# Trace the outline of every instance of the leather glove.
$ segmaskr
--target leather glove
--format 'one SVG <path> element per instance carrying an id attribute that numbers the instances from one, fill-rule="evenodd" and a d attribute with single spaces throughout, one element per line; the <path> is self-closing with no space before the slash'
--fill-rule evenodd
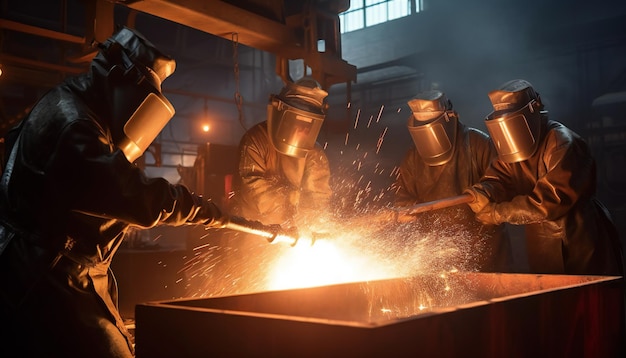
<path id="1" fill-rule="evenodd" d="M 211 227 L 217 228 L 221 228 L 225 226 L 228 220 L 227 216 L 223 214 L 219 207 L 213 202 L 209 199 L 208 201 L 201 196 L 195 196 L 196 208 L 196 214 L 187 222 L 201 224 Z"/>
<path id="2" fill-rule="evenodd" d="M 499 225 L 501 222 L 498 221 L 499 216 L 496 211 L 496 203 L 488 203 L 483 209 L 476 213 L 476 219 L 484 224 L 491 225 Z"/>
<path id="3" fill-rule="evenodd" d="M 482 211 L 486 207 L 490 204 L 490 200 L 486 193 L 482 190 L 475 187 L 470 187 L 466 189 L 462 193 L 472 195 L 473 201 L 468 204 L 474 213 L 478 213 Z"/>

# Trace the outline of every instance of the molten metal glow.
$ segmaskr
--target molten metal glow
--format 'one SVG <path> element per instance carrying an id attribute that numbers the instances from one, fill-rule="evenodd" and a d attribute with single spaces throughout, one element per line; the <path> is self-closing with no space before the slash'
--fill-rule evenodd
<path id="1" fill-rule="evenodd" d="M 342 247 L 338 244 L 340 240 L 317 240 L 313 246 L 297 245 L 277 259 L 270 274 L 270 290 L 276 290 L 311 287 L 333 284 L 371 280 L 389 278 L 397 276 L 393 269 L 378 262 L 371 256 L 363 255 Z"/>

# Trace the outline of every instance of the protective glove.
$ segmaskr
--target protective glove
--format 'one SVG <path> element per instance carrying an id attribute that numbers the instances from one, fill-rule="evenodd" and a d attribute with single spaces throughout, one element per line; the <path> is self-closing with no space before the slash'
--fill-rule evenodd
<path id="1" fill-rule="evenodd" d="M 496 211 L 496 203 L 489 203 L 480 210 L 480 211 L 476 213 L 476 219 L 482 223 L 488 225 L 499 225 L 500 223 L 499 216 Z"/>
<path id="2" fill-rule="evenodd" d="M 473 201 L 468 204 L 474 213 L 478 213 L 482 211 L 486 207 L 490 204 L 489 196 L 482 190 L 475 187 L 470 187 L 466 189 L 462 193 L 472 195 Z"/>
<path id="3" fill-rule="evenodd" d="M 228 216 L 224 215 L 218 206 L 213 202 L 209 199 L 208 201 L 201 196 L 197 196 L 194 198 L 196 207 L 196 212 L 194 216 L 187 221 L 191 223 L 202 224 L 207 226 L 216 228 L 220 228 L 224 227 L 228 220 Z"/>
<path id="4" fill-rule="evenodd" d="M 395 220 L 396 223 L 403 224 L 411 222 L 417 222 L 418 220 L 418 215 L 416 214 L 408 214 L 403 212 L 399 212 L 396 217 Z"/>

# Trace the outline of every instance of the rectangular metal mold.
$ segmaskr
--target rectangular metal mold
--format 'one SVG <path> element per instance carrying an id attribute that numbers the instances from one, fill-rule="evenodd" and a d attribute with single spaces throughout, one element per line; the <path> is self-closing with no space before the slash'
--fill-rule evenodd
<path id="1" fill-rule="evenodd" d="M 455 273 L 443 275 L 438 274 L 308 288 L 199 299 L 186 299 L 144 303 L 136 306 L 136 345 L 138 358 L 159 357 L 399 357 L 405 356 L 436 357 L 604 357 L 623 356 L 626 336 L 624 321 L 624 284 L 621 277 L 482 273 Z"/>

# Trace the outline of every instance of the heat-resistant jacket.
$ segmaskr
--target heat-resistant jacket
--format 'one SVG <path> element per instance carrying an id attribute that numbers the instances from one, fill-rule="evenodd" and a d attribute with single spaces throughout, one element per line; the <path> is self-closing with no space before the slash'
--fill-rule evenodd
<path id="1" fill-rule="evenodd" d="M 432 166 L 425 163 L 414 145 L 408 151 L 399 168 L 399 175 L 394 185 L 396 191 L 394 203 L 396 207 L 408 206 L 416 204 L 461 195 L 465 188 L 479 181 L 492 158 L 496 156 L 495 150 L 488 136 L 483 132 L 458 122 L 454 153 L 450 161 L 442 165 Z M 440 233 L 451 228 L 458 228 L 450 240 L 462 242 L 453 242 L 462 251 L 461 258 L 455 264 L 467 269 L 476 269 L 484 271 L 507 271 L 511 262 L 510 244 L 505 228 L 501 225 L 482 225 L 475 220 L 475 215 L 467 205 L 457 206 L 419 214 L 418 218 L 423 230 Z M 447 235 L 441 234 L 442 238 Z"/>
<path id="2" fill-rule="evenodd" d="M 201 201 L 183 186 L 171 184 L 160 178 L 147 178 L 141 169 L 127 161 L 123 153 L 115 148 L 110 133 L 110 122 L 102 105 L 106 93 L 93 81 L 90 73 L 67 81 L 53 89 L 42 98 L 23 122 L 16 145 L 16 154 L 8 189 L 8 197 L 1 201 L 0 234 L 13 239 L 0 257 L 0 304 L 3 316 L 14 314 L 15 324 L 23 324 L 26 332 L 17 330 L 12 344 L 18 345 L 21 338 L 30 344 L 19 349 L 43 347 L 45 353 L 57 356 L 126 356 L 131 350 L 128 333 L 117 310 L 113 278 L 108 268 L 130 225 L 147 228 L 162 223 L 180 225 L 202 219 L 205 223 L 219 214 L 219 209 L 211 213 L 201 212 Z M 7 154 L 11 152 L 13 143 L 9 142 Z"/>
<path id="3" fill-rule="evenodd" d="M 240 155 L 238 171 L 234 181 L 234 195 L 235 209 L 237 214 L 247 218 L 260 221 L 266 224 L 280 224 L 291 223 L 297 215 L 304 216 L 309 214 L 319 216 L 328 205 L 332 194 L 330 187 L 330 172 L 328 160 L 321 146 L 317 142 L 315 148 L 309 151 L 305 158 L 289 157 L 278 152 L 272 145 L 269 138 L 266 120 L 250 128 L 240 141 L 239 150 Z"/>
<path id="4" fill-rule="evenodd" d="M 506 222 L 517 225 L 525 225 L 528 258 L 531 271 L 541 273 L 594 274 L 622 274 L 621 249 L 617 232 L 606 208 L 595 198 L 596 182 L 596 166 L 587 144 L 578 135 L 561 124 L 544 117 L 542 121 L 541 138 L 536 152 L 526 161 L 508 164 L 496 159 L 475 188 L 486 193 L 494 204 L 492 217 L 495 222 Z"/>

